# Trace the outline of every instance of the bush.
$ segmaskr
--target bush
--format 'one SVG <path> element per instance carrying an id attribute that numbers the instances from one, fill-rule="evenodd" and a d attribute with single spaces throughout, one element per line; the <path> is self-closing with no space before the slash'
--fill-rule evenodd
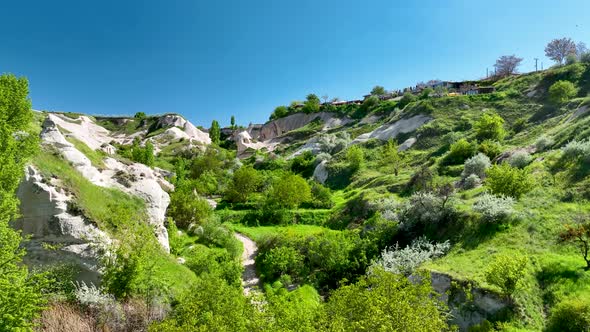
<path id="1" fill-rule="evenodd" d="M 407 105 L 413 102 L 417 101 L 418 98 L 414 95 L 412 93 L 406 92 L 400 100 L 398 105 L 400 109 L 404 109 Z"/>
<path id="2" fill-rule="evenodd" d="M 348 161 L 349 165 L 349 166 L 353 171 L 357 171 L 363 166 L 364 162 L 364 152 L 360 146 L 356 145 L 352 145 L 346 152 L 346 160 Z"/>
<path id="3" fill-rule="evenodd" d="M 262 178 L 256 170 L 250 166 L 243 166 L 234 172 L 231 182 L 226 192 L 225 198 L 230 202 L 241 203 L 247 202 L 251 194 L 258 190 L 262 182 Z"/>
<path id="4" fill-rule="evenodd" d="M 535 145 L 536 151 L 539 152 L 544 151 L 549 148 L 555 143 L 553 139 L 552 138 L 545 135 L 542 135 L 536 140 Z"/>
<path id="5" fill-rule="evenodd" d="M 503 126 L 505 120 L 498 115 L 486 113 L 475 123 L 474 127 L 476 134 L 477 139 L 482 141 L 488 139 L 498 141 L 502 140 L 506 134 L 506 132 Z"/>
<path id="6" fill-rule="evenodd" d="M 511 167 L 508 163 L 503 163 L 500 165 L 495 165 L 488 169 L 487 173 L 486 186 L 490 189 L 493 194 L 508 196 L 518 199 L 524 194 L 530 191 L 533 186 L 533 182 L 526 170 Z"/>
<path id="7" fill-rule="evenodd" d="M 580 57 L 580 62 L 588 64 L 589 62 L 590 64 L 590 52 L 587 52 L 583 53 Z"/>
<path id="8" fill-rule="evenodd" d="M 496 157 L 502 152 L 502 148 L 501 144 L 495 141 L 491 140 L 485 140 L 478 146 L 478 151 L 484 154 L 490 158 L 492 160 Z"/>
<path id="9" fill-rule="evenodd" d="M 503 294 L 511 298 L 512 294 L 518 289 L 525 274 L 528 261 L 527 257 L 515 253 L 509 255 L 507 254 L 497 255 L 489 266 L 485 272 L 485 277 L 487 282 L 500 288 Z"/>
<path id="10" fill-rule="evenodd" d="M 448 164 L 458 164 L 463 163 L 467 159 L 471 157 L 475 154 L 477 148 L 475 144 L 469 143 L 465 138 L 459 140 L 451 145 L 450 150 L 445 157 L 445 162 Z"/>
<path id="11" fill-rule="evenodd" d="M 550 332 L 567 332 L 590 331 L 590 301 L 587 299 L 571 299 L 563 301 L 553 308 L 549 320 L 547 331 Z"/>
<path id="12" fill-rule="evenodd" d="M 294 248 L 286 246 L 281 246 L 270 249 L 264 256 L 261 263 L 261 272 L 266 280 L 275 280 L 284 275 L 297 276 L 302 275 L 301 271 L 303 267 L 303 256 Z"/>
<path id="13" fill-rule="evenodd" d="M 302 203 L 310 201 L 311 197 L 311 189 L 308 183 L 301 176 L 289 173 L 288 173 L 283 176 L 274 182 L 272 188 L 269 193 L 269 203 L 274 206 L 289 208 L 296 208 Z"/>
<path id="14" fill-rule="evenodd" d="M 168 206 L 167 215 L 173 218 L 177 226 L 184 228 L 188 228 L 191 224 L 196 223 L 198 224 L 203 222 L 209 218 L 212 214 L 212 209 L 207 200 L 194 194 L 191 188 L 187 186 L 182 186 L 170 195 L 170 205 Z"/>
<path id="15" fill-rule="evenodd" d="M 503 222 L 512 216 L 514 212 L 513 207 L 514 203 L 514 199 L 510 197 L 497 196 L 487 193 L 486 193 L 479 197 L 473 206 L 473 210 L 481 214 L 483 221 L 493 223 Z"/>
<path id="16" fill-rule="evenodd" d="M 562 148 L 562 160 L 566 162 L 586 162 L 590 161 L 590 139 L 588 140 L 576 141 L 572 141 Z"/>
<path id="17" fill-rule="evenodd" d="M 409 229 L 417 225 L 423 225 L 425 226 L 438 224 L 447 219 L 454 211 L 453 207 L 446 204 L 443 199 L 429 192 L 419 192 L 412 195 L 409 200 L 405 203 L 400 212 L 400 217 L 401 227 L 404 229 Z"/>
<path id="18" fill-rule="evenodd" d="M 468 176 L 463 180 L 463 189 L 467 189 L 466 190 L 475 188 L 481 185 L 481 180 L 476 174 L 472 174 Z"/>
<path id="19" fill-rule="evenodd" d="M 314 181 L 311 184 L 311 192 L 312 196 L 311 205 L 316 208 L 322 208 L 327 209 L 332 208 L 334 204 L 332 200 L 332 194 L 330 189 Z"/>
<path id="20" fill-rule="evenodd" d="M 480 153 L 472 157 L 465 162 L 464 169 L 461 176 L 465 179 L 471 175 L 476 175 L 480 179 L 484 178 L 486 170 L 491 166 L 490 158 L 481 153 Z"/>
<path id="21" fill-rule="evenodd" d="M 383 250 L 380 258 L 374 263 L 372 267 L 378 266 L 383 268 L 385 271 L 398 274 L 402 274 L 406 276 L 410 275 L 423 263 L 442 256 L 450 249 L 450 243 L 447 241 L 439 244 L 430 242 L 425 237 L 421 237 L 416 239 L 408 246 L 402 249 L 401 250 L 397 244 L 393 247 Z"/>
<path id="22" fill-rule="evenodd" d="M 330 154 L 334 154 L 339 152 L 346 148 L 350 143 L 352 141 L 349 132 L 341 132 L 336 134 L 326 134 L 319 137 L 318 141 L 321 151 Z"/>
<path id="23" fill-rule="evenodd" d="M 508 158 L 508 163 L 513 167 L 520 168 L 520 169 L 524 168 L 528 165 L 529 165 L 532 160 L 531 156 L 528 152 L 520 150 L 515 152 Z"/>
<path id="24" fill-rule="evenodd" d="M 549 94 L 550 98 L 554 103 L 561 104 L 566 102 L 577 94 L 577 90 L 575 86 L 572 82 L 560 80 L 552 85 L 549 89 Z"/>

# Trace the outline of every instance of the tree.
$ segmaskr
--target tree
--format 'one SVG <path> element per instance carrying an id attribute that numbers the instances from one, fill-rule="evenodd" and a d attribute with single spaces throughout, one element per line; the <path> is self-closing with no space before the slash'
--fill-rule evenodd
<path id="1" fill-rule="evenodd" d="M 168 206 L 167 215 L 173 218 L 178 227 L 187 228 L 194 223 L 200 224 L 209 218 L 212 213 L 211 207 L 206 200 L 196 195 L 188 184 L 185 184 L 174 191 L 170 196 L 170 205 Z"/>
<path id="2" fill-rule="evenodd" d="M 24 78 L 17 78 L 13 75 L 0 75 L 0 233 L 0 330 L 28 330 L 32 328 L 34 319 L 38 316 L 45 302 L 40 290 L 46 282 L 42 277 L 30 275 L 27 267 L 22 264 L 22 258 L 26 251 L 20 246 L 21 235 L 10 227 L 8 223 L 16 218 L 18 213 L 18 200 L 15 193 L 23 174 L 25 164 L 37 149 L 38 145 L 37 135 L 28 132 L 29 125 L 33 118 L 30 99 L 28 99 L 28 81 Z"/>
<path id="3" fill-rule="evenodd" d="M 147 115 L 143 112 L 138 112 L 134 115 L 134 119 L 135 118 L 140 120 L 145 118 L 146 116 Z"/>
<path id="4" fill-rule="evenodd" d="M 154 153 L 154 149 L 153 145 L 151 141 L 147 141 L 145 145 L 144 154 L 144 164 L 150 167 L 154 165 L 155 160 Z"/>
<path id="5" fill-rule="evenodd" d="M 502 56 L 496 60 L 494 67 L 496 68 L 496 75 L 500 77 L 505 77 L 510 75 L 516 73 L 518 68 L 523 60 L 523 58 L 516 57 L 515 55 L 508 55 L 506 56 Z"/>
<path id="6" fill-rule="evenodd" d="M 485 277 L 487 282 L 500 288 L 503 294 L 512 300 L 513 293 L 517 290 L 520 285 L 521 281 L 525 275 L 528 262 L 528 257 L 514 253 L 512 254 L 500 254 L 496 256 L 485 272 Z"/>
<path id="7" fill-rule="evenodd" d="M 561 104 L 566 102 L 577 94 L 577 90 L 574 84 L 568 81 L 560 80 L 555 83 L 550 87 L 549 92 L 550 99 L 557 104 Z"/>
<path id="8" fill-rule="evenodd" d="M 576 45 L 574 41 L 569 38 L 562 38 L 560 39 L 555 39 L 548 43 L 545 49 L 545 55 L 551 59 L 555 61 L 561 65 L 568 55 L 576 54 Z"/>
<path id="9" fill-rule="evenodd" d="M 213 143 L 218 145 L 220 142 L 220 133 L 221 135 L 220 127 L 219 123 L 215 120 L 213 120 L 209 132 L 209 136 L 212 142 Z"/>
<path id="10" fill-rule="evenodd" d="M 235 129 L 236 125 L 235 117 L 233 114 L 231 117 L 230 124 L 232 129 Z"/>
<path id="11" fill-rule="evenodd" d="M 479 121 L 474 124 L 474 128 L 476 132 L 476 136 L 478 140 L 482 141 L 487 140 L 491 140 L 500 141 L 506 136 L 506 132 L 503 126 L 504 122 L 504 119 L 498 115 L 494 113 L 486 113 L 482 115 Z"/>
<path id="12" fill-rule="evenodd" d="M 403 158 L 399 151 L 398 152 L 399 148 L 397 142 L 393 139 L 391 139 L 384 145 L 382 154 L 384 155 L 382 159 L 384 164 L 391 166 L 394 172 L 395 176 L 398 176 L 400 170 L 403 166 Z"/>
<path id="13" fill-rule="evenodd" d="M 357 145 L 352 145 L 346 152 L 346 158 L 350 166 L 350 167 L 353 171 L 357 171 L 363 166 L 364 162 L 364 153 L 362 149 Z"/>
<path id="14" fill-rule="evenodd" d="M 285 106 L 280 106 L 276 107 L 272 114 L 271 114 L 269 119 L 272 121 L 286 116 L 289 114 L 289 109 Z"/>
<path id="15" fill-rule="evenodd" d="M 497 195 L 503 195 L 512 197 L 516 199 L 520 198 L 524 194 L 530 191 L 534 183 L 525 169 L 512 168 L 508 163 L 503 163 L 500 165 L 495 165 L 488 169 L 486 173 L 487 174 L 486 185 L 491 191 L 493 193 Z"/>
<path id="16" fill-rule="evenodd" d="M 280 207 L 289 208 L 297 208 L 301 203 L 308 202 L 311 198 L 311 189 L 308 183 L 301 176 L 289 173 L 287 173 L 273 183 L 272 189 L 269 194 L 269 199 L 272 204 Z"/>
<path id="17" fill-rule="evenodd" d="M 329 98 L 329 96 L 327 95 L 322 95 L 321 99 L 322 98 L 325 104 L 326 102 L 327 104 L 327 102 Z"/>
<path id="18" fill-rule="evenodd" d="M 380 86 L 376 86 L 371 90 L 370 94 L 374 96 L 378 96 L 385 95 L 387 93 L 384 87 Z"/>
<path id="19" fill-rule="evenodd" d="M 372 273 L 355 284 L 343 286 L 333 292 L 326 305 L 326 313 L 324 317 L 326 330 L 333 331 L 431 331 L 447 331 L 451 330 L 447 324 L 447 318 L 445 314 L 445 307 L 434 293 L 429 281 L 430 277 L 425 275 L 415 280 L 421 280 L 415 283 L 402 275 L 386 272 L 380 269 L 375 269 Z"/>
<path id="20" fill-rule="evenodd" d="M 587 216 L 580 216 L 576 218 L 574 223 L 565 225 L 564 230 L 559 233 L 559 240 L 563 243 L 567 242 L 574 243 L 579 247 L 580 252 L 586 263 L 585 270 L 590 270 L 590 256 L 589 258 L 590 250 L 590 218 Z"/>
<path id="21" fill-rule="evenodd" d="M 583 42 L 579 42 L 576 46 L 576 54 L 579 60 L 581 61 L 583 55 L 589 52 L 589 51 L 585 43 Z"/>
<path id="22" fill-rule="evenodd" d="M 255 169 L 250 166 L 243 166 L 234 172 L 232 180 L 226 193 L 227 199 L 232 202 L 246 202 L 251 194 L 256 191 L 261 184 L 262 178 Z"/>
<path id="23" fill-rule="evenodd" d="M 308 96 L 307 94 L 306 100 L 303 107 L 303 112 L 308 114 L 312 113 L 316 113 L 319 112 L 320 108 L 320 100 L 317 95 L 313 94 L 309 94 Z"/>

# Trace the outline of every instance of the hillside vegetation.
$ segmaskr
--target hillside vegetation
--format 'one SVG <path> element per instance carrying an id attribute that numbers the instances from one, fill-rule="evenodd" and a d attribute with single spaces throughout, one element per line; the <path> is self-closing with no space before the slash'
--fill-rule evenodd
<path id="1" fill-rule="evenodd" d="M 110 155 L 60 131 L 103 176 L 114 161 L 127 165 L 144 164 L 171 183 L 165 223 L 170 253 L 154 235 L 157 226 L 148 221 L 148 201 L 124 191 L 138 180 L 123 172 L 115 173 L 121 186 L 99 185 L 91 181 L 51 143 L 38 146 L 36 139 L 48 114 L 30 112 L 25 80 L 3 75 L 0 79 L 0 157 L 11 162 L 0 165 L 0 307 L 0 324 L 4 329 L 149 331 L 455 331 L 589 331 L 590 323 L 590 62 L 575 61 L 543 71 L 482 81 L 496 91 L 474 95 L 449 95 L 432 91 L 385 100 L 369 97 L 362 103 L 345 105 L 322 104 L 311 94 L 303 105 L 277 108 L 270 119 L 283 118 L 294 112 L 330 112 L 348 121 L 326 129 L 321 119 L 279 136 L 275 150 L 262 149 L 241 160 L 237 158 L 232 136 L 222 135 L 217 123 L 209 132 L 211 144 L 194 143 L 192 138 L 161 136 L 176 124 L 157 128 L 161 118 L 139 114 L 117 127 L 112 119 L 94 118 L 95 123 L 122 137 Z M 101 284 L 72 283 L 77 275 L 62 266 L 22 267 L 18 233 L 6 225 L 16 217 L 15 191 L 27 161 L 39 171 L 44 182 L 69 193 L 68 213 L 82 217 L 107 234 L 111 241 L 100 255 Z M 259 246 L 254 261 L 260 284 L 252 289 L 243 285 L 242 245 L 233 232 L 249 237 Z M 71 121 L 79 121 L 80 115 L 70 114 Z M 232 124 L 233 135 L 242 130 Z M 21 302 L 29 305 L 18 312 Z"/>

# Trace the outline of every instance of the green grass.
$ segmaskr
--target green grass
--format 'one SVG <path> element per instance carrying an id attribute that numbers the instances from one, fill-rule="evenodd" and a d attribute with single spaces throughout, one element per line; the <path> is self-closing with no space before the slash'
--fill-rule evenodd
<path id="1" fill-rule="evenodd" d="M 72 193 L 79 208 L 88 219 L 96 223 L 99 228 L 108 232 L 113 238 L 123 238 L 126 231 L 134 229 L 133 223 L 139 220 L 145 220 L 145 203 L 140 198 L 134 197 L 116 189 L 100 187 L 92 184 L 78 172 L 67 162 L 59 156 L 50 151 L 43 151 L 34 158 L 33 163 L 47 179 L 54 176 L 60 179 L 62 185 Z M 190 286 L 191 282 L 196 282 L 196 277 L 189 269 L 179 264 L 169 255 L 161 250 L 152 258 L 156 263 L 155 277 L 167 284 L 175 295 L 179 294 Z M 147 222 L 141 225 L 147 226 Z"/>
<path id="2" fill-rule="evenodd" d="M 87 145 L 83 142 L 71 136 L 66 138 L 69 142 L 73 144 L 75 148 L 84 154 L 91 162 L 93 166 L 99 169 L 105 169 L 104 159 L 105 155 L 102 151 L 92 149 Z"/>
<path id="3" fill-rule="evenodd" d="M 236 232 L 241 233 L 247 236 L 255 241 L 260 241 L 264 237 L 268 235 L 276 234 L 285 233 L 296 236 L 315 235 L 331 230 L 323 227 L 310 225 L 275 226 L 267 226 L 249 227 L 241 225 L 235 224 L 227 224 L 228 227 Z"/>

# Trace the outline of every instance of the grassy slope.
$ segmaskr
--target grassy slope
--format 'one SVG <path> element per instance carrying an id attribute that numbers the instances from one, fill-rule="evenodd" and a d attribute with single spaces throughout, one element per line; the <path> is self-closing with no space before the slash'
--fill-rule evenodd
<path id="1" fill-rule="evenodd" d="M 145 209 L 143 201 L 139 198 L 130 196 L 118 190 L 100 187 L 92 184 L 79 173 L 68 163 L 60 157 L 48 151 L 43 151 L 34 158 L 33 162 L 47 178 L 54 176 L 61 180 L 65 188 L 72 192 L 80 209 L 86 217 L 97 223 L 98 227 L 106 231 L 115 238 L 122 237 L 127 225 L 122 223 L 121 213 L 132 213 L 130 220 L 142 219 Z M 157 267 L 154 277 L 166 283 L 175 295 L 187 289 L 191 282 L 196 281 L 195 275 L 187 268 L 179 264 L 169 255 L 161 251 L 153 259 Z"/>

